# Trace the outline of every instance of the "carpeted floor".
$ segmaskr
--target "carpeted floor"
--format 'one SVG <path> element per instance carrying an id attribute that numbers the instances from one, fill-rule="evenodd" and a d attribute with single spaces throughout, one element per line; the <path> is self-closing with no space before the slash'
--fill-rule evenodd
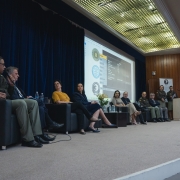
<path id="1" fill-rule="evenodd" d="M 156 123 L 148 123 L 148 125 L 143 125 L 131 126 L 108 129 L 104 129 L 102 128 L 100 133 L 91 133 L 89 132 L 85 135 L 81 135 L 77 133 L 70 134 L 73 140 L 69 141 L 64 141 L 53 144 L 43 146 L 43 148 L 38 149 L 23 147 L 16 145 L 0 151 L 0 160 L 1 164 L 0 171 L 0 180 L 80 180 L 109 180 L 124 176 L 141 170 L 146 169 L 177 158 L 180 158 L 180 121 L 172 121 L 174 122 Z M 69 139 L 69 137 L 63 134 L 58 134 L 57 140 Z"/>

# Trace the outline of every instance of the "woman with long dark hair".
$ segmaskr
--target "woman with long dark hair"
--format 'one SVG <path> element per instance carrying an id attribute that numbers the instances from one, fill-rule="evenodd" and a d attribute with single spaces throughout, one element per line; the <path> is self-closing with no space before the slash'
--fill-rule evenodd
<path id="1" fill-rule="evenodd" d="M 84 90 L 83 85 L 82 83 L 78 83 L 77 86 L 77 90 L 73 95 L 73 99 L 75 102 L 79 102 L 84 105 L 86 109 L 90 112 L 91 115 L 97 118 L 100 116 L 101 116 L 104 122 L 107 126 L 115 126 L 114 124 L 110 124 L 112 123 L 107 119 L 102 110 L 100 105 L 95 101 L 91 101 L 91 102 L 88 101 Z M 94 129 L 94 124 L 96 123 L 92 122 L 91 122 L 88 129 L 89 131 L 98 132 L 100 131 Z"/>

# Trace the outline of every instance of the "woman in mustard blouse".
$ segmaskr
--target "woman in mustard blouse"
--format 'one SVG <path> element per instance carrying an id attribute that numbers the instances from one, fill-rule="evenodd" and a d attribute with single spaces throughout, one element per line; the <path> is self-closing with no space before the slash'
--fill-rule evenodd
<path id="1" fill-rule="evenodd" d="M 71 112 L 73 112 L 77 114 L 77 117 L 79 121 L 79 126 L 80 134 L 86 134 L 84 130 L 84 114 L 90 121 L 94 122 L 98 121 L 98 119 L 90 114 L 86 108 L 80 103 L 75 103 L 71 102 L 69 97 L 66 93 L 62 92 L 62 86 L 60 82 L 60 81 L 55 80 L 57 81 L 54 82 L 55 90 L 57 90 L 53 92 L 52 96 L 53 102 L 58 104 L 65 103 L 71 103 Z"/>

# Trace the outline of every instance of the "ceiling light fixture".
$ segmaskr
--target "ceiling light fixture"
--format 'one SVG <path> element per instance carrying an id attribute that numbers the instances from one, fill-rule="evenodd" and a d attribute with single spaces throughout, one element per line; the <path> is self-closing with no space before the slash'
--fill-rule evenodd
<path id="1" fill-rule="evenodd" d="M 156 6 L 153 0 L 103 0 L 99 1 L 100 3 L 96 0 L 71 0 L 76 3 L 91 14 L 102 21 L 108 27 L 109 27 L 118 33 L 125 37 L 128 41 L 132 42 L 135 46 L 145 53 L 157 51 L 170 49 L 175 47 L 180 48 L 180 44 L 168 25 L 166 21 L 163 17 L 158 11 Z M 164 37 L 165 34 L 169 34 L 165 36 L 169 38 Z M 156 44 L 155 49 L 153 44 Z"/>
<path id="2" fill-rule="evenodd" d="M 109 4 L 115 2 L 119 0 L 110 0 L 112 1 L 98 3 L 98 6 L 102 6 L 101 7 Z"/>

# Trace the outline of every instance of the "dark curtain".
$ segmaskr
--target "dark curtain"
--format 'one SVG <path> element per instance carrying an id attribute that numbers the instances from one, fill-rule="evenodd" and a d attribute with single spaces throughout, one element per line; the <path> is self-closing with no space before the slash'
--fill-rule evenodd
<path id="1" fill-rule="evenodd" d="M 18 67 L 20 76 L 18 83 L 18 85 L 27 93 L 25 94 L 34 96 L 35 91 L 42 92 L 47 96 L 50 97 L 54 89 L 53 83 L 55 79 L 61 80 L 64 92 L 71 96 L 75 89 L 75 85 L 79 82 L 84 83 L 84 30 L 74 25 L 66 19 L 49 11 L 47 12 L 42 10 L 40 6 L 30 0 L 0 0 L 0 56 L 3 56 L 7 67 L 10 66 L 14 66 Z"/>
<path id="2" fill-rule="evenodd" d="M 136 100 L 140 100 L 138 99 L 140 98 L 143 91 L 146 91 L 146 66 L 145 62 L 137 61 L 139 60 L 135 59 L 135 71 L 136 71 L 135 73 L 136 77 L 135 77 L 136 93 Z"/>

